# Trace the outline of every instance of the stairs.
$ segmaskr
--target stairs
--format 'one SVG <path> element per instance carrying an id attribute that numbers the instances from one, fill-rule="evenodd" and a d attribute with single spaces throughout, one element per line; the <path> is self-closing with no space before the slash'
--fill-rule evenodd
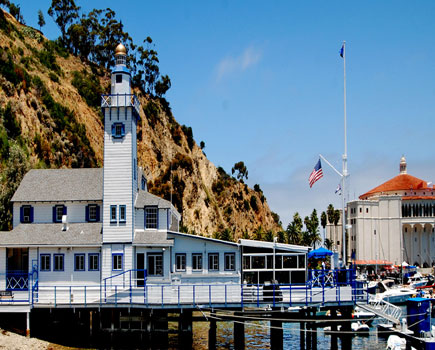
<path id="1" fill-rule="evenodd" d="M 368 303 L 370 304 L 356 303 L 359 307 L 367 311 L 374 313 L 380 317 L 385 319 L 395 324 L 400 324 L 400 320 L 402 313 L 401 309 L 394 305 L 383 300 L 377 300 L 375 301 L 373 300 Z"/>

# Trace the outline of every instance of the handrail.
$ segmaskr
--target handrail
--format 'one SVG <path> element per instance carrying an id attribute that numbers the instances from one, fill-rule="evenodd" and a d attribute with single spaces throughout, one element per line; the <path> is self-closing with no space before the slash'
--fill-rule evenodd
<path id="1" fill-rule="evenodd" d="M 108 107 L 133 107 L 139 116 L 140 113 L 140 102 L 135 94 L 101 94 L 101 108 Z"/>

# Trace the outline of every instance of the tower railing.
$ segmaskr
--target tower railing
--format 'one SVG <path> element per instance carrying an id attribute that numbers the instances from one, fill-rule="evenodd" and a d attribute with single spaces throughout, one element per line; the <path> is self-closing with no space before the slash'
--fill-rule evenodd
<path id="1" fill-rule="evenodd" d="M 132 94 L 104 94 L 100 97 L 102 97 L 101 102 L 101 106 L 102 108 L 111 107 L 134 107 L 135 110 L 138 115 L 140 114 L 140 104 L 138 99 L 136 95 Z"/>

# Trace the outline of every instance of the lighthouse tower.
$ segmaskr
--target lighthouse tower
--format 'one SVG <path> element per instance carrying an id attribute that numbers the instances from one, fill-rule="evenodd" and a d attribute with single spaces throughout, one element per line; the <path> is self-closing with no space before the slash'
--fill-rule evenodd
<path id="1" fill-rule="evenodd" d="M 116 271 L 118 273 L 132 268 L 132 244 L 134 232 L 134 206 L 137 190 L 137 154 L 136 135 L 137 121 L 139 117 L 139 104 L 136 97 L 131 93 L 131 76 L 126 64 L 126 48 L 120 43 L 115 50 L 115 60 L 116 64 L 111 74 L 111 95 L 102 95 L 102 110 L 104 117 L 104 158 L 103 181 L 103 226 L 102 237 L 103 241 L 102 256 L 102 266 L 103 278 Z"/>

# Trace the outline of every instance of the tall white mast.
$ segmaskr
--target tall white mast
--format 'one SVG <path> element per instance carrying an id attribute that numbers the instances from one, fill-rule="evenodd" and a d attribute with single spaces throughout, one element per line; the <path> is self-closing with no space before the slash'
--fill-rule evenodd
<path id="1" fill-rule="evenodd" d="M 346 131 L 347 127 L 346 102 L 346 46 L 345 48 L 346 41 L 343 42 L 342 50 L 344 78 L 344 153 L 342 157 L 343 161 L 342 191 L 342 208 L 343 212 L 342 217 L 342 225 L 343 235 L 342 239 L 343 253 L 343 261 L 345 267 L 347 262 L 346 237 L 346 207 L 345 209 L 346 201 L 345 197 L 346 195 L 346 179 L 348 175 L 347 166 L 347 135 Z"/>

